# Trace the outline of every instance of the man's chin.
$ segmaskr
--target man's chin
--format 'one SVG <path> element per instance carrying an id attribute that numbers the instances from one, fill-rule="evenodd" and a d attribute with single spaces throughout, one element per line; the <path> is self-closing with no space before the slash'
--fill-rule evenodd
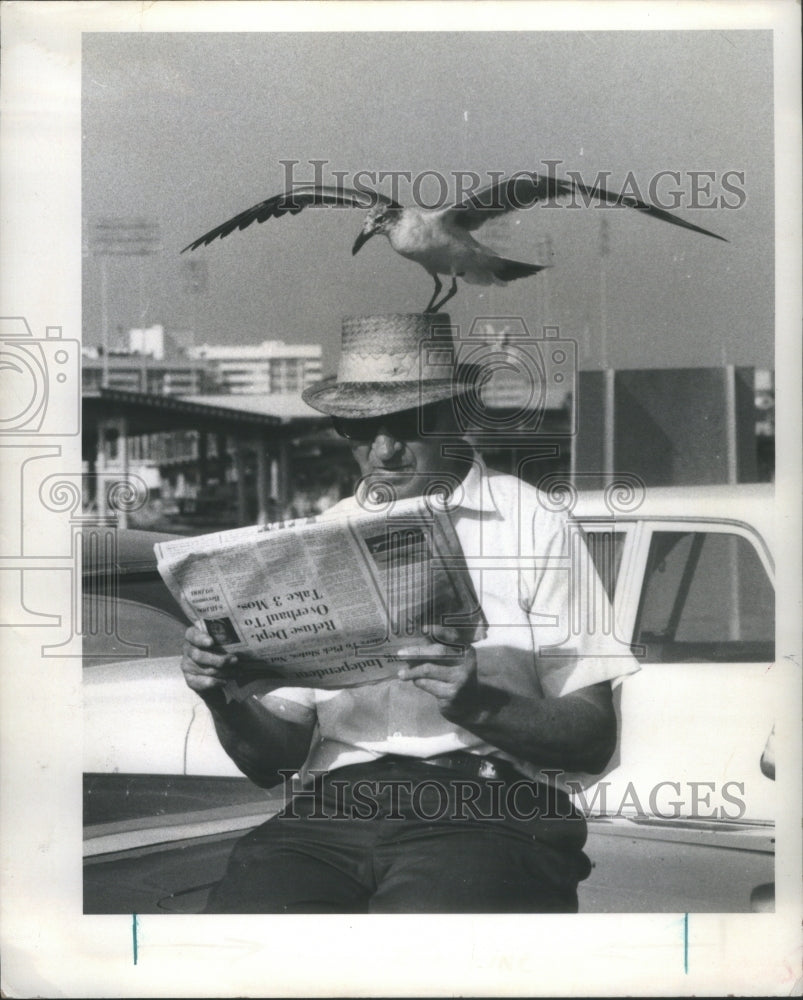
<path id="1" fill-rule="evenodd" d="M 380 473 L 371 473 L 361 478 L 357 484 L 356 495 L 362 501 L 372 506 L 384 506 L 395 501 L 425 495 L 431 478 L 413 470 L 385 470 Z"/>

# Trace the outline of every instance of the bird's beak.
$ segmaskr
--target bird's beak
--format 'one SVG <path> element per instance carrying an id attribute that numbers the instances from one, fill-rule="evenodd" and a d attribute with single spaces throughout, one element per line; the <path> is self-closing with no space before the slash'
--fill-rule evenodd
<path id="1" fill-rule="evenodd" d="M 362 247 L 376 232 L 376 230 L 372 228 L 364 228 L 357 237 L 353 245 L 352 251 L 352 255 L 356 255 Z"/>

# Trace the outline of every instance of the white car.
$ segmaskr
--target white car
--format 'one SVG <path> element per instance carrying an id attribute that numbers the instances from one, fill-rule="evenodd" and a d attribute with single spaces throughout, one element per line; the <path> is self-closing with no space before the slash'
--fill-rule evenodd
<path id="1" fill-rule="evenodd" d="M 591 877 L 579 887 L 581 912 L 722 912 L 772 909 L 774 902 L 774 828 L 776 788 L 764 755 L 784 690 L 784 672 L 775 663 L 774 514 L 772 486 L 651 488 L 632 512 L 612 514 L 605 493 L 581 494 L 574 509 L 614 607 L 615 633 L 623 643 L 632 643 L 642 670 L 623 682 L 616 694 L 620 731 L 619 747 L 607 773 L 579 798 L 590 817 L 588 851 L 595 867 Z"/>
<path id="2" fill-rule="evenodd" d="M 775 658 L 775 617 L 773 545 L 773 492 L 771 486 L 651 488 L 633 513 L 611 515 L 602 494 L 581 495 L 573 512 L 585 530 L 587 543 L 614 605 L 615 635 L 632 647 L 642 667 L 639 673 L 626 679 L 620 689 L 620 743 L 617 767 L 605 776 L 597 791 L 607 791 L 606 813 L 621 811 L 672 818 L 771 820 L 775 815 L 774 784 L 761 772 L 760 759 L 774 723 L 780 675 L 772 669 Z"/>
<path id="3" fill-rule="evenodd" d="M 760 759 L 773 725 L 782 682 L 774 664 L 773 491 L 771 486 L 652 488 L 631 510 L 612 509 L 610 493 L 579 494 L 573 513 L 585 532 L 590 554 L 613 601 L 615 634 L 626 648 L 632 646 L 642 668 L 619 686 L 620 746 L 606 774 L 576 797 L 590 817 L 589 853 L 596 870 L 580 890 L 581 911 L 743 911 L 772 897 L 774 784 L 762 771 Z M 245 780 L 219 746 L 208 710 L 185 685 L 178 662 L 186 621 L 156 574 L 152 545 L 165 537 L 143 532 L 122 532 L 117 600 L 95 570 L 85 576 L 86 622 L 115 621 L 115 627 L 86 635 L 84 670 L 86 912 L 149 912 L 199 908 L 209 879 L 220 876 L 233 837 L 278 809 L 281 799 Z M 198 849 L 197 878 L 184 866 L 177 887 L 148 888 L 178 847 L 185 864 Z M 120 890 L 120 865 L 127 879 L 139 880 L 145 888 Z"/>

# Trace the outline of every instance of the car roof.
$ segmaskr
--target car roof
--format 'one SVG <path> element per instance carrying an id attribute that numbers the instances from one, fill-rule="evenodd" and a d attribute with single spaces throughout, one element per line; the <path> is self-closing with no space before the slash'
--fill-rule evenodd
<path id="1" fill-rule="evenodd" d="M 680 518 L 692 518 L 704 520 L 726 520 L 746 523 L 758 530 L 769 544 L 774 536 L 775 500 L 774 485 L 770 483 L 749 484 L 659 487 L 647 487 L 641 501 L 636 503 L 639 497 L 626 487 L 618 492 L 615 485 L 611 487 L 610 508 L 606 502 L 606 490 L 580 491 L 573 511 L 575 518 L 608 517 L 614 512 L 617 520 Z"/>
<path id="2" fill-rule="evenodd" d="M 152 571 L 156 570 L 156 559 L 153 547 L 157 543 L 180 537 L 176 534 L 135 529 L 121 529 L 116 532 L 117 554 L 117 565 L 121 575 Z M 104 568 L 93 551 L 84 546 L 83 570 L 84 574 L 103 572 Z"/>
<path id="3" fill-rule="evenodd" d="M 746 523 L 760 532 L 770 546 L 774 537 L 774 485 L 770 483 L 753 484 L 659 487 L 647 487 L 640 504 L 633 505 L 627 486 L 619 492 L 614 484 L 609 507 L 606 501 L 608 490 L 580 491 L 573 512 L 577 518 L 610 517 L 614 511 L 617 521 L 672 518 L 692 518 L 704 520 L 725 520 Z M 158 543 L 180 537 L 180 534 L 134 529 L 117 530 L 117 562 L 121 575 L 155 570 L 156 562 L 153 546 Z M 84 551 L 84 573 L 97 572 L 97 558 Z"/>

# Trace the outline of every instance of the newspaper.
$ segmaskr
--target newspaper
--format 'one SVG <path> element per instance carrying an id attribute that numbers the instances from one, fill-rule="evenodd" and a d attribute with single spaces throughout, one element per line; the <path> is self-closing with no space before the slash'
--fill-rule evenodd
<path id="1" fill-rule="evenodd" d="M 375 683 L 395 676 L 401 664 L 395 651 L 431 638 L 433 626 L 446 625 L 455 630 L 454 652 L 484 635 L 485 622 L 448 512 L 434 507 L 431 501 L 418 499 L 396 502 L 389 514 L 361 510 L 341 516 L 325 515 L 172 540 L 154 545 L 159 573 L 190 619 L 200 626 L 226 650 L 237 654 L 240 676 L 279 678 L 290 685 L 329 688 Z"/>

